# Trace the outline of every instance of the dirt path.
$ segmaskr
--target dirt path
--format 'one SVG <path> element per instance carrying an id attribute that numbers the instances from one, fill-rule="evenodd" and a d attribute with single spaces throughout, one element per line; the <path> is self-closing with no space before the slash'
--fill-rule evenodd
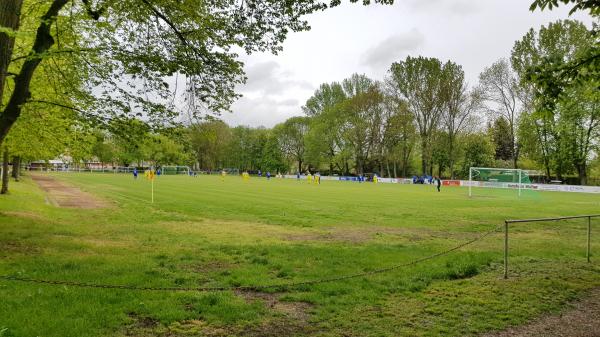
<path id="1" fill-rule="evenodd" d="M 58 207 L 72 208 L 91 209 L 106 207 L 106 203 L 96 198 L 91 194 L 81 191 L 79 188 L 67 185 L 49 176 L 40 174 L 31 174 L 31 178 L 47 193 L 47 201 L 52 204 Z"/>
<path id="2" fill-rule="evenodd" d="M 560 313 L 555 315 L 547 315 L 533 321 L 526 325 L 512 328 L 498 332 L 486 334 L 480 337 L 516 337 L 533 336 L 556 337 L 600 337 L 600 288 L 596 288 L 590 292 L 580 301 L 573 303 L 571 307 L 566 309 Z"/>

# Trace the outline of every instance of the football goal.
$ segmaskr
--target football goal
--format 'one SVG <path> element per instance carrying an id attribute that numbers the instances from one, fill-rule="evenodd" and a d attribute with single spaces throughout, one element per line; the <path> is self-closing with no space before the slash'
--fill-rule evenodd
<path id="1" fill-rule="evenodd" d="M 189 166 L 162 166 L 161 169 L 161 174 L 166 175 L 175 175 L 182 174 L 189 175 L 190 170 Z"/>
<path id="2" fill-rule="evenodd" d="M 472 187 L 493 188 L 516 189 L 518 190 L 518 195 L 521 196 L 522 190 L 529 187 L 531 183 L 527 170 L 517 169 L 491 168 L 471 167 L 469 171 L 469 182 L 468 186 L 469 190 L 469 197 L 472 197 Z"/>

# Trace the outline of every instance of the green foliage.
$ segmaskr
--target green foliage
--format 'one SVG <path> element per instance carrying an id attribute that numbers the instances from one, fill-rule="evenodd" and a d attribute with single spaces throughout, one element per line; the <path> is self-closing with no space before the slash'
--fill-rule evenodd
<path id="1" fill-rule="evenodd" d="M 449 62 L 444 64 L 436 58 L 416 57 L 408 57 L 403 61 L 393 63 L 389 72 L 388 84 L 397 99 L 405 101 L 409 110 L 415 116 L 415 120 L 421 140 L 420 148 L 422 160 L 421 173 L 428 173 L 431 168 L 432 148 L 433 135 L 442 115 L 445 103 L 443 98 L 445 85 L 444 80 L 444 75 L 449 67 L 453 67 L 455 63 Z"/>
<path id="2" fill-rule="evenodd" d="M 205 169 L 214 170 L 220 168 L 224 168 L 230 154 L 227 150 L 232 137 L 230 129 L 225 123 L 219 120 L 208 120 L 201 123 L 191 125 L 188 129 L 188 134 L 190 146 L 195 155 L 195 160 L 201 168 Z"/>
<path id="3" fill-rule="evenodd" d="M 464 155 L 462 166 L 462 176 L 468 176 L 470 167 L 490 167 L 494 162 L 494 153 L 495 155 L 494 147 L 492 142 L 485 133 L 481 133 L 475 134 L 464 135 L 462 140 Z"/>
<path id="4" fill-rule="evenodd" d="M 185 84 L 187 111 L 198 117 L 205 107 L 216 113 L 227 110 L 237 95 L 233 88 L 245 81 L 242 62 L 238 58 L 240 49 L 247 53 L 270 51 L 275 54 L 282 50 L 282 44 L 289 32 L 307 31 L 310 27 L 303 16 L 340 5 L 340 1 L 307 0 L 303 1 L 205 1 L 197 0 L 174 2 L 165 0 L 103 1 L 44 1 L 26 1 L 21 14 L 22 30 L 34 32 L 26 36 L 28 43 L 17 42 L 14 54 L 3 55 L 0 64 L 7 64 L 12 60 L 19 60 L 18 72 L 23 71 L 23 76 L 14 77 L 19 90 L 10 95 L 12 103 L 0 112 L 0 139 L 4 139 L 13 122 L 12 118 L 18 118 L 22 104 L 40 99 L 34 95 L 30 100 L 29 87 L 36 88 L 27 75 L 30 71 L 38 76 L 44 66 L 56 73 L 75 71 L 86 85 L 73 85 L 73 77 L 53 76 L 53 84 L 67 91 L 60 93 L 74 103 L 65 107 L 77 104 L 83 118 L 102 122 L 115 118 L 142 118 L 154 126 L 172 124 L 179 113 L 171 98 L 178 94 L 169 82 L 180 74 Z M 392 0 L 374 0 L 373 3 L 392 4 Z M 11 35 L 20 40 L 20 30 Z M 371 4 L 369 0 L 363 0 L 364 5 Z M 5 0 L 14 3 L 21 0 Z M 21 69 L 20 64 L 28 64 Z"/>
<path id="5" fill-rule="evenodd" d="M 538 63 L 531 66 L 527 69 L 524 78 L 529 82 L 537 86 L 536 98 L 540 101 L 541 108 L 552 111 L 563 93 L 568 87 L 580 85 L 584 83 L 592 83 L 596 88 L 600 87 L 600 42 L 596 38 L 589 47 L 566 59 L 560 55 L 545 55 Z M 542 10 L 547 8 L 550 10 L 559 6 L 559 2 L 565 4 L 573 4 L 569 14 L 579 11 L 589 11 L 590 15 L 596 18 L 600 15 L 600 6 L 596 0 L 535 0 L 530 7 L 532 11 L 538 8 Z M 597 36 L 598 32 L 598 25 L 596 21 L 593 26 L 591 33 L 592 36 Z M 556 38 L 560 41 L 560 36 Z"/>
<path id="6" fill-rule="evenodd" d="M 276 126 L 273 129 L 274 140 L 282 153 L 290 163 L 297 164 L 298 172 L 303 172 L 304 168 L 303 164 L 305 159 L 305 138 L 309 131 L 310 119 L 307 117 L 291 117 L 283 123 Z"/>
<path id="7" fill-rule="evenodd" d="M 495 159 L 500 160 L 507 161 L 512 159 L 513 149 L 511 136 L 511 131 L 510 126 L 504 118 L 496 118 L 490 127 L 489 131 L 493 140 L 495 149 Z M 524 130 L 528 130 L 532 126 L 527 124 L 522 123 Z M 524 141 L 519 140 L 523 145 Z M 527 135 L 523 135 L 524 138 Z"/>
<path id="8" fill-rule="evenodd" d="M 531 30 L 519 41 L 515 43 L 512 54 L 512 64 L 521 77 L 524 85 L 533 92 L 532 111 L 523 123 L 533 126 L 529 128 L 523 126 L 522 131 L 529 140 L 527 144 L 532 148 L 525 151 L 533 153 L 549 174 L 551 168 L 559 178 L 573 169 L 577 170 L 581 184 L 587 181 L 587 164 L 593 152 L 600 126 L 597 106 L 599 101 L 597 78 L 587 80 L 580 78 L 576 81 L 569 81 L 566 76 L 562 80 L 566 80 L 555 94 L 549 94 L 546 86 L 530 76 L 533 68 L 544 67 L 549 59 L 566 64 L 576 61 L 588 53 L 597 42 L 593 34 L 580 21 L 564 20 L 540 27 L 539 31 Z"/>
<path id="9" fill-rule="evenodd" d="M 591 16 L 596 16 L 600 15 L 600 7 L 596 0 L 536 0 L 530 5 L 530 10 L 533 11 L 539 8 L 541 10 L 547 9 L 551 10 L 559 6 L 559 3 L 562 3 L 566 5 L 572 4 L 573 6 L 568 14 L 572 14 L 578 11 L 583 11 L 588 10 Z"/>
<path id="10" fill-rule="evenodd" d="M 309 116 L 316 116 L 340 103 L 347 98 L 342 85 L 336 82 L 330 84 L 326 83 L 322 84 L 308 100 L 303 108 L 304 113 Z"/>

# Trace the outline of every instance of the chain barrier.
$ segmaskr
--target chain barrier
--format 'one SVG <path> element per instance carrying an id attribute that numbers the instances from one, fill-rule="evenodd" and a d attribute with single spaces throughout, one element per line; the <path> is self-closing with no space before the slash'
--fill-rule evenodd
<path id="1" fill-rule="evenodd" d="M 475 238 L 446 250 L 402 264 L 392 266 L 359 273 L 345 275 L 334 277 L 295 282 L 266 285 L 233 286 L 209 287 L 155 287 L 124 285 L 106 284 L 100 284 L 60 280 L 48 280 L 6 275 L 0 275 L 0 279 L 11 281 L 52 285 L 58 285 L 84 288 L 117 289 L 143 291 L 157 291 L 208 292 L 235 291 L 260 291 L 276 289 L 279 290 L 285 290 L 302 286 L 316 285 L 381 274 L 395 270 L 412 266 L 446 255 L 477 242 L 498 231 L 504 225 L 499 225 L 492 229 Z"/>

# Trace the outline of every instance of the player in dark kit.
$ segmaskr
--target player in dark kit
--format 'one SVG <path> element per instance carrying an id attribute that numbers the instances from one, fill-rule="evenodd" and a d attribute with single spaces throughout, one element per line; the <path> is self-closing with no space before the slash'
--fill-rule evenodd
<path id="1" fill-rule="evenodd" d="M 441 185 L 441 181 L 439 177 L 436 177 L 435 179 L 436 183 L 437 191 L 440 192 Z"/>

